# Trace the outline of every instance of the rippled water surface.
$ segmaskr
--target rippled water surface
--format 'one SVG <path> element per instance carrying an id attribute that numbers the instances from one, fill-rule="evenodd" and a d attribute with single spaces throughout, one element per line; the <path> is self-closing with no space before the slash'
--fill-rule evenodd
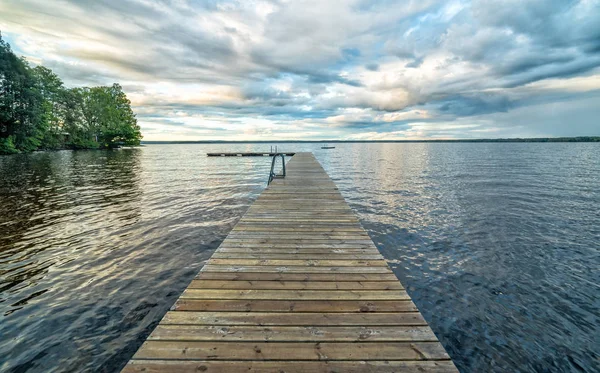
<path id="1" fill-rule="evenodd" d="M 412 143 L 408 144 L 336 144 L 336 149 L 322 151 L 321 144 L 280 144 L 279 149 L 313 151 L 338 186 L 462 372 L 595 372 L 600 371 L 600 144 L 528 143 L 451 144 Z M 123 366 L 264 187 L 270 163 L 269 158 L 206 158 L 206 151 L 265 151 L 270 145 L 150 145 L 142 148 L 116 151 L 64 151 L 0 157 L 0 372 L 116 372 Z"/>

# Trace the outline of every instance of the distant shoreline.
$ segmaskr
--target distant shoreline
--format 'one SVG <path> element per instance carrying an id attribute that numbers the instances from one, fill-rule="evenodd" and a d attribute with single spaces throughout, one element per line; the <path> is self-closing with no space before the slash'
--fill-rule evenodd
<path id="1" fill-rule="evenodd" d="M 220 141 L 215 140 L 211 141 L 207 140 L 203 141 L 141 141 L 141 145 L 150 144 L 262 144 L 285 143 L 488 143 L 501 142 L 505 143 L 524 142 L 534 142 L 538 143 L 551 142 L 600 142 L 600 136 L 583 136 L 579 137 L 567 137 L 545 138 L 510 138 L 488 139 L 443 139 L 421 140 L 298 140 L 246 141 L 230 141 L 226 140 Z"/>

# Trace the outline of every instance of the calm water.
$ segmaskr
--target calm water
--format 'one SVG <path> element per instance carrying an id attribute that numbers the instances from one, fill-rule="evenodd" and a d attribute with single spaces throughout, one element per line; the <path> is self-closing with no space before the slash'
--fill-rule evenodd
<path id="1" fill-rule="evenodd" d="M 598 372 L 600 366 L 600 144 L 491 144 L 336 144 L 335 150 L 320 150 L 321 144 L 283 144 L 280 149 L 313 151 L 338 186 L 462 372 Z M 206 151 L 232 150 L 268 150 L 269 145 L 152 145 L 139 149 L 115 151 L 69 151 L 0 157 L 0 372 L 116 372 L 127 361 L 265 185 L 270 160 L 266 158 L 206 158 Z"/>

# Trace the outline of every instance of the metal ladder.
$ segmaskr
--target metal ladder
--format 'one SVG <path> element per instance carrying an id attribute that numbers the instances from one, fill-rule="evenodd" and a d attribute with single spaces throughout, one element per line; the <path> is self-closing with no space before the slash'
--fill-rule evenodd
<path id="1" fill-rule="evenodd" d="M 285 160 L 284 155 L 283 153 L 275 153 L 273 156 L 267 186 L 276 178 L 285 178 L 286 174 Z M 275 169 L 276 161 L 278 156 L 281 157 L 282 169 L 282 174 L 277 174 L 275 173 Z"/>

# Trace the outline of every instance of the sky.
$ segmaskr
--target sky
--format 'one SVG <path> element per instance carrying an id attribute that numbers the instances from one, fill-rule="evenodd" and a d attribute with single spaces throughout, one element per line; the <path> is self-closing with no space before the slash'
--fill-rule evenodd
<path id="1" fill-rule="evenodd" d="M 600 135 L 600 0 L 540 0 L 410 1 L 374 0 L 327 1 L 177 0 L 0 0 L 0 30 L 17 54 L 25 56 L 32 65 L 41 64 L 53 69 L 69 87 L 121 84 L 131 101 L 145 140 L 377 140 L 583 136 Z"/>

